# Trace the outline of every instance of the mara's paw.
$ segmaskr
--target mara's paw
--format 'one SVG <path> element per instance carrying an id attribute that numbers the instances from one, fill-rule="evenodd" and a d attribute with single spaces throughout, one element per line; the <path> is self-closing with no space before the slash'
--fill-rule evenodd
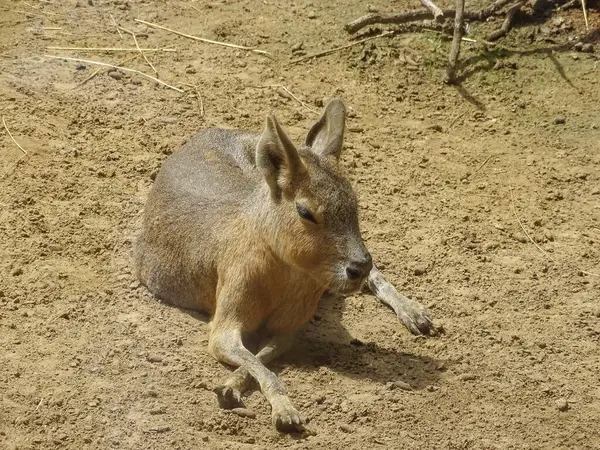
<path id="1" fill-rule="evenodd" d="M 303 421 L 299 413 L 292 405 L 288 398 L 284 397 L 272 405 L 272 423 L 279 432 L 286 433 L 300 433 L 305 430 Z"/>
<path id="2" fill-rule="evenodd" d="M 425 307 L 416 301 L 407 299 L 408 301 L 404 303 L 402 309 L 398 315 L 398 317 L 413 335 L 434 335 L 438 333 L 429 314 Z"/>
<path id="3" fill-rule="evenodd" d="M 220 407 L 224 409 L 246 408 L 241 399 L 241 392 L 238 390 L 230 386 L 219 386 L 212 390 L 216 393 L 218 401 Z"/>

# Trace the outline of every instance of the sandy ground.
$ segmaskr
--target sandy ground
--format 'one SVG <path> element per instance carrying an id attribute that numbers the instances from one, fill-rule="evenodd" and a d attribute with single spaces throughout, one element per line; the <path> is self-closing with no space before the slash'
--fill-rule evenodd
<path id="1" fill-rule="evenodd" d="M 367 12 L 366 2 L 250 1 L 0 1 L 0 110 L 8 128 L 29 155 L 13 165 L 23 155 L 3 128 L 0 132 L 0 288 L 0 447 L 8 449 L 269 449 L 273 448 L 336 449 L 600 449 L 600 74 L 599 53 L 576 52 L 572 46 L 585 32 L 577 7 L 515 30 L 500 48 L 488 52 L 465 42 L 462 87 L 442 84 L 449 42 L 434 33 L 410 34 L 376 40 L 303 64 L 286 65 L 294 57 L 348 43 L 343 24 Z M 195 132 L 212 125 L 260 130 L 266 113 L 273 112 L 298 143 L 328 97 L 342 95 L 351 109 L 343 163 L 360 196 L 362 226 L 368 247 L 388 278 L 405 294 L 426 304 L 445 334 L 436 338 L 412 337 L 388 309 L 367 293 L 322 305 L 290 354 L 274 365 L 315 435 L 300 437 L 280 435 L 271 428 L 269 407 L 260 392 L 253 391 L 245 400 L 257 417 L 249 420 L 219 409 L 212 390 L 228 373 L 206 353 L 207 318 L 164 305 L 154 299 L 132 276 L 131 250 L 146 195 L 161 162 Z M 155 73 L 135 52 L 112 53 L 52 50 L 46 47 L 135 47 L 130 35 L 118 35 L 111 18 L 137 34 L 140 47 L 177 49 L 146 53 L 163 81 L 186 90 L 182 94 L 134 73 L 101 71 L 89 79 L 99 66 L 42 57 L 49 54 L 104 61 Z M 265 49 L 279 58 L 275 61 L 250 52 L 197 42 L 135 22 L 136 17 L 195 35 Z M 417 3 L 370 1 L 382 11 L 398 11 Z M 600 12 L 592 7 L 590 41 L 597 40 Z M 476 38 L 499 25 L 501 16 L 491 24 L 472 24 Z M 272 84 L 285 86 L 303 105 Z M 354 337 L 365 345 L 350 345 Z"/>

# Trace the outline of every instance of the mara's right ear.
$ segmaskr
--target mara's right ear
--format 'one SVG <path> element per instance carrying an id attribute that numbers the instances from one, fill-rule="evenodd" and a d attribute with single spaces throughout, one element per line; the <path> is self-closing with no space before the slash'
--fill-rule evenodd
<path id="1" fill-rule="evenodd" d="M 281 182 L 284 181 L 291 182 L 294 177 L 305 172 L 305 168 L 301 160 L 295 147 L 278 123 L 274 116 L 269 115 L 266 119 L 265 127 L 256 149 L 256 165 L 261 170 L 266 181 L 270 189 L 271 197 L 275 200 L 280 198 L 282 189 Z"/>
<path id="2" fill-rule="evenodd" d="M 306 140 L 306 144 L 314 152 L 323 156 L 333 156 L 338 161 L 342 150 L 345 127 L 346 109 L 343 101 L 339 98 L 334 98 L 327 105 L 324 113 L 317 123 L 313 126 L 309 132 Z"/>

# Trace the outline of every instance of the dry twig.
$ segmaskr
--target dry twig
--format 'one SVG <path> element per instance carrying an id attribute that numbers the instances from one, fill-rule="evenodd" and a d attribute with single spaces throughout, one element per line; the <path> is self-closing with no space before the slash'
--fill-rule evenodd
<path id="1" fill-rule="evenodd" d="M 581 0 L 582 7 L 586 29 L 589 29 L 588 13 L 587 12 L 586 0 Z"/>
<path id="2" fill-rule="evenodd" d="M 183 93 L 184 91 L 165 82 L 159 79 L 138 70 L 96 61 L 74 58 L 62 56 L 48 55 L 43 55 L 46 57 L 56 59 L 61 59 L 71 61 L 80 62 L 108 67 L 129 72 L 136 73 L 142 76 L 158 83 L 162 85 L 178 92 Z"/>
<path id="3" fill-rule="evenodd" d="M 48 46 L 47 49 L 53 50 L 70 51 L 93 52 L 136 52 L 140 51 L 157 52 L 176 52 L 176 49 L 168 48 L 132 48 L 110 47 L 66 47 Z"/>
<path id="4" fill-rule="evenodd" d="M 118 26 L 118 30 L 119 28 L 128 33 L 132 36 L 136 48 L 142 56 L 146 62 L 152 69 L 158 77 L 158 72 L 154 66 L 148 59 L 143 52 L 138 43 L 135 33 L 123 27 Z"/>
<path id="5" fill-rule="evenodd" d="M 464 0 L 456 0 L 456 12 L 454 26 L 454 31 L 452 45 L 449 57 L 449 61 L 447 71 L 447 79 L 448 83 L 453 84 L 456 82 L 456 73 L 460 48 L 461 40 L 464 34 Z"/>
<path id="6" fill-rule="evenodd" d="M 199 41 L 206 43 L 244 50 L 263 55 L 271 58 L 272 56 L 266 51 L 244 46 L 219 41 L 211 40 L 191 35 L 178 31 L 156 24 L 139 19 L 134 19 L 135 21 L 146 25 L 152 27 L 164 30 L 184 37 Z"/>
<path id="7" fill-rule="evenodd" d="M 110 16 L 111 20 L 117 31 L 121 39 L 123 39 L 123 36 L 115 19 L 113 15 L 111 13 Z"/>
<path id="8" fill-rule="evenodd" d="M 500 38 L 505 36 L 510 30 L 516 13 L 520 10 L 523 5 L 522 0 L 512 6 L 507 10 L 506 16 L 501 28 L 493 32 L 488 36 L 487 40 L 492 42 Z"/>
<path id="9" fill-rule="evenodd" d="M 17 147 L 21 150 L 22 154 L 12 165 L 10 165 L 4 173 L 1 178 L 5 178 L 18 164 L 22 159 L 29 156 L 28 152 L 16 141 L 12 134 L 7 126 L 4 115 L 2 118 L 3 126 L 11 139 Z"/>
<path id="10" fill-rule="evenodd" d="M 320 52 L 308 55 L 295 60 L 289 62 L 290 65 L 295 64 L 311 59 L 317 58 L 328 55 L 332 53 L 352 47 L 371 40 L 391 35 L 397 32 L 394 31 L 387 31 L 378 35 L 365 38 L 342 46 Z"/>
<path id="11" fill-rule="evenodd" d="M 308 110 L 316 114 L 320 114 L 319 113 L 297 97 L 288 89 L 283 85 L 279 84 L 274 84 L 276 85 L 270 85 L 267 87 L 276 88 L 280 88 L 284 91 L 295 100 Z"/>
<path id="12" fill-rule="evenodd" d="M 433 15 L 435 20 L 438 21 L 442 21 L 444 17 L 444 14 L 442 10 L 430 0 L 420 0 L 422 4 L 430 10 Z"/>
<path id="13" fill-rule="evenodd" d="M 350 33 L 355 33 L 364 27 L 376 24 L 404 24 L 410 22 L 425 20 L 431 18 L 431 11 L 427 9 L 405 11 L 400 13 L 374 13 L 363 16 L 347 24 L 344 28 Z M 489 6 L 478 11 L 464 11 L 464 19 L 469 20 L 484 21 L 508 4 L 515 0 L 497 0 Z M 456 9 L 447 9 L 442 11 L 444 18 L 453 19 L 456 15 Z"/>
<path id="14" fill-rule="evenodd" d="M 103 70 L 109 70 L 107 69 L 100 67 L 102 68 L 99 68 L 95 71 L 87 78 L 77 85 L 76 88 L 83 86 L 85 84 L 92 79 L 100 72 Z M 122 66 L 124 66 L 123 65 L 135 60 L 136 59 L 141 55 L 139 53 L 134 56 L 134 57 L 124 60 L 117 65 Z"/>
<path id="15" fill-rule="evenodd" d="M 196 101 L 197 99 L 199 113 L 201 117 L 204 117 L 204 109 L 203 100 L 197 85 L 190 84 L 186 83 L 180 83 L 183 85 L 194 88 L 196 95 Z"/>

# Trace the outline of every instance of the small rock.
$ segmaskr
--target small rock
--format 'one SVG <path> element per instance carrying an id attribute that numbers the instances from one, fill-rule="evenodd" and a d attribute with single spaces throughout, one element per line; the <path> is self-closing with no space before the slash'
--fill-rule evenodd
<path id="1" fill-rule="evenodd" d="M 574 45 L 574 49 L 578 51 L 582 51 L 583 45 L 584 45 L 583 42 L 580 41 L 578 42 Z"/>
<path id="2" fill-rule="evenodd" d="M 317 16 L 315 12 L 314 11 L 310 11 L 307 15 L 308 18 L 311 19 L 315 19 Z"/>
<path id="3" fill-rule="evenodd" d="M 159 363 L 163 361 L 163 360 L 162 356 L 155 354 L 150 354 L 146 357 L 147 361 L 148 361 L 152 363 Z"/>
<path id="4" fill-rule="evenodd" d="M 189 66 L 185 69 L 185 73 L 189 74 L 193 74 L 197 73 L 197 71 L 193 66 Z"/>
<path id="5" fill-rule="evenodd" d="M 339 426 L 339 428 L 340 430 L 346 433 L 352 433 L 353 431 L 352 427 L 348 426 L 350 425 L 343 424 Z"/>
<path id="6" fill-rule="evenodd" d="M 569 405 L 567 400 L 565 398 L 561 398 L 557 400 L 556 400 L 555 404 L 558 411 L 564 412 L 568 410 L 569 409 Z"/>
<path id="7" fill-rule="evenodd" d="M 471 373 L 464 373 L 457 376 L 457 380 L 462 381 L 467 381 L 476 380 L 477 378 L 477 376 L 475 374 Z"/>
<path id="8" fill-rule="evenodd" d="M 588 43 L 582 45 L 581 51 L 585 53 L 592 53 L 594 52 L 594 48 L 592 44 Z"/>
<path id="9" fill-rule="evenodd" d="M 356 346 L 361 346 L 365 344 L 360 340 L 356 338 L 353 338 L 350 342 L 350 344 Z"/>
<path id="10" fill-rule="evenodd" d="M 413 271 L 414 275 L 419 276 L 423 275 L 426 273 L 427 269 L 424 267 L 415 267 Z"/>
<path id="11" fill-rule="evenodd" d="M 367 4 L 367 12 L 371 13 L 375 13 L 379 12 L 379 9 L 373 5 L 369 4 L 368 6 Z"/>
<path id="12" fill-rule="evenodd" d="M 164 425 L 160 425 L 162 426 L 157 426 L 150 428 L 150 431 L 161 434 L 167 432 L 171 430 L 170 426 Z"/>
<path id="13" fill-rule="evenodd" d="M 292 44 L 291 51 L 292 53 L 297 52 L 301 50 L 302 50 L 303 46 L 303 42 L 298 42 L 293 45 Z"/>
<path id="14" fill-rule="evenodd" d="M 392 383 L 392 387 L 395 389 L 399 389 L 407 391 L 411 391 L 414 389 L 413 388 L 410 384 L 403 381 L 395 381 L 393 382 Z"/>
<path id="15" fill-rule="evenodd" d="M 523 243 L 527 243 L 527 239 L 525 235 L 521 233 L 516 232 L 511 234 L 511 237 L 519 242 Z"/>
<path id="16" fill-rule="evenodd" d="M 234 408 L 230 410 L 230 411 L 238 416 L 247 418 L 254 419 L 256 416 L 255 412 L 246 408 Z"/>
<path id="17" fill-rule="evenodd" d="M 14 268 L 11 272 L 11 275 L 14 276 L 19 276 L 23 274 L 23 269 L 20 267 L 16 267 L 18 268 Z"/>
<path id="18" fill-rule="evenodd" d="M 558 116 L 560 117 L 555 117 L 553 120 L 553 124 L 557 125 L 564 124 L 566 123 L 566 119 L 564 117 Z"/>
<path id="19" fill-rule="evenodd" d="M 113 71 L 109 71 L 108 74 L 110 77 L 116 80 L 122 80 L 123 76 L 121 72 L 115 70 Z"/>
<path id="20" fill-rule="evenodd" d="M 317 404 L 322 404 L 325 400 L 325 396 L 321 395 L 315 395 L 311 396 L 311 402 Z"/>
<path id="21" fill-rule="evenodd" d="M 496 242 L 491 241 L 493 242 L 488 242 L 484 244 L 483 249 L 486 251 L 491 251 L 497 248 L 498 248 L 499 244 Z"/>
<path id="22" fill-rule="evenodd" d="M 149 413 L 152 415 L 158 415 L 165 414 L 166 412 L 166 407 L 164 406 L 160 406 L 150 409 Z"/>

